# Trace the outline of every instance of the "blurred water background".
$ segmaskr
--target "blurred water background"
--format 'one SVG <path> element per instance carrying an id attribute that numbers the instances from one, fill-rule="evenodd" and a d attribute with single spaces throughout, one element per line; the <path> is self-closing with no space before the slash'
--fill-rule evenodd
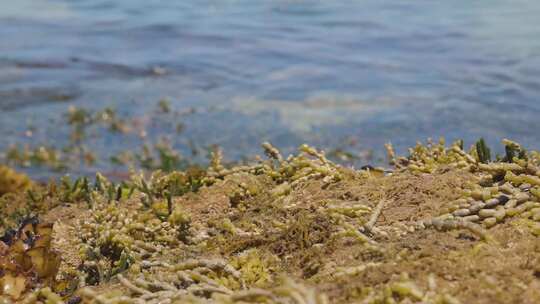
<path id="1" fill-rule="evenodd" d="M 327 150 L 343 149 L 358 157 L 360 163 L 380 162 L 384 143 L 392 142 L 400 153 L 419 140 L 444 136 L 449 140 L 463 138 L 469 144 L 481 136 L 494 146 L 507 136 L 530 148 L 540 149 L 540 2 L 533 0 L 493 1 L 307 1 L 197 0 L 169 1 L 145 0 L 20 0 L 16 1 L 0 0 L 0 151 L 16 143 L 62 147 L 69 145 L 70 127 L 66 125 L 65 111 L 71 106 L 97 111 L 108 106 L 141 130 L 124 134 L 94 131 L 83 143 L 98 155 L 99 162 L 80 170 L 108 170 L 110 156 L 128 150 L 136 150 L 142 144 L 166 140 L 186 157 L 202 161 L 206 147 L 217 145 L 223 148 L 227 159 L 234 160 L 260 152 L 260 142 L 269 141 L 286 152 L 305 142 Z M 171 114 L 156 115 L 156 104 L 164 98 L 170 102 Z M 41 169 L 32 174 L 46 176 L 51 172 Z"/>

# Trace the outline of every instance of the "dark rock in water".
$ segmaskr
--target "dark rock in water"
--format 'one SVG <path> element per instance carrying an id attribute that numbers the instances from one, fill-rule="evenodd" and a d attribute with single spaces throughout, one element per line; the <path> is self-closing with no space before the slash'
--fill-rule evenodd
<path id="1" fill-rule="evenodd" d="M 49 102 L 66 102 L 78 98 L 81 94 L 76 87 L 58 88 L 44 87 L 32 87 L 28 88 L 22 89 L 17 88 L 1 91 L 0 92 L 0 110 L 7 110 L 9 111 L 41 104 Z"/>

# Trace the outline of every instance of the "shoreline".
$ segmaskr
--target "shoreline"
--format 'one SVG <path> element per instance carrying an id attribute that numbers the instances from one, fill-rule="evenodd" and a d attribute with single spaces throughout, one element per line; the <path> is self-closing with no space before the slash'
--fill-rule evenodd
<path id="1" fill-rule="evenodd" d="M 415 146 L 406 157 L 396 156 L 391 146 L 386 146 L 394 169 L 386 170 L 368 166 L 358 171 L 329 162 L 324 153 L 303 144 L 296 155 L 285 158 L 269 143 L 262 144 L 267 158 L 252 165 L 227 167 L 222 164 L 222 154 L 216 150 L 207 169 L 195 168 L 167 173 L 155 171 L 149 176 L 135 174 L 120 183 L 112 183 L 99 173 L 94 181 L 84 178 L 36 186 L 14 171 L 9 171 L 18 188 L 0 197 L 2 224 L 0 297 L 6 304 L 11 301 L 63 303 L 331 303 L 508 303 L 513 302 L 534 303 L 540 300 L 540 247 L 540 152 L 527 151 L 517 143 L 505 140 L 506 156 L 490 160 L 490 150 L 481 139 L 466 152 L 459 141 L 446 146 L 444 141 Z"/>

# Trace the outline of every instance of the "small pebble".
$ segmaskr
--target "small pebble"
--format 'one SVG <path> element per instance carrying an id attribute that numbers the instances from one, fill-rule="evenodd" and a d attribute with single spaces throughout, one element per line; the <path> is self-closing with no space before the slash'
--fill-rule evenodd
<path id="1" fill-rule="evenodd" d="M 517 200 L 515 199 L 511 199 L 503 206 L 507 209 L 514 208 L 517 204 Z"/>
<path id="2" fill-rule="evenodd" d="M 522 218 L 528 219 L 529 218 L 533 215 L 531 211 L 527 211 L 520 214 L 521 219 Z"/>
<path id="3" fill-rule="evenodd" d="M 496 209 L 495 213 L 495 217 L 499 223 L 501 221 L 505 218 L 506 214 L 506 210 L 503 208 L 498 208 L 500 209 Z"/>
<path id="4" fill-rule="evenodd" d="M 500 204 L 499 200 L 496 198 L 492 198 L 494 199 L 490 199 L 485 202 L 485 207 L 488 208 L 492 208 Z"/>
<path id="5" fill-rule="evenodd" d="M 515 194 L 513 193 L 517 190 L 509 183 L 506 183 L 501 186 L 499 186 L 499 190 L 507 194 Z"/>
<path id="6" fill-rule="evenodd" d="M 476 213 L 480 210 L 484 208 L 486 205 L 485 203 L 478 201 L 476 201 L 468 208 L 471 213 Z"/>
<path id="7" fill-rule="evenodd" d="M 521 192 L 516 194 L 515 193 L 514 197 L 517 201 L 518 205 L 519 204 L 523 203 L 530 199 L 530 196 L 526 193 Z"/>
<path id="8" fill-rule="evenodd" d="M 472 222 L 476 222 L 480 220 L 480 217 L 477 215 L 471 215 L 463 217 L 463 220 L 466 221 Z"/>
<path id="9" fill-rule="evenodd" d="M 487 228 L 493 227 L 497 222 L 497 219 L 494 217 L 490 217 L 485 219 L 484 218 L 483 225 Z"/>
<path id="10" fill-rule="evenodd" d="M 532 186 L 530 185 L 532 184 L 524 183 L 520 185 L 519 188 L 520 190 L 525 191 L 529 190 Z"/>
<path id="11" fill-rule="evenodd" d="M 492 209 L 483 209 L 478 212 L 479 217 L 484 218 L 494 217 L 496 213 L 496 210 Z"/>
<path id="12" fill-rule="evenodd" d="M 455 211 L 452 214 L 455 216 L 461 217 L 466 216 L 471 214 L 471 211 L 468 209 L 459 209 Z"/>

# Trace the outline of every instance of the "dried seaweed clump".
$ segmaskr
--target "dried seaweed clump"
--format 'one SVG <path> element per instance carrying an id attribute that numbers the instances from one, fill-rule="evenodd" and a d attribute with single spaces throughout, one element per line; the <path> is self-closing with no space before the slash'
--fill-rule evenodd
<path id="1" fill-rule="evenodd" d="M 0 301 L 8 302 L 20 300 L 25 292 L 39 286 L 48 285 L 52 283 L 58 270 L 60 260 L 56 253 L 51 249 L 52 229 L 52 224 L 44 223 L 39 223 L 36 218 L 29 218 L 23 222 L 18 230 L 8 230 L 0 240 Z"/>
<path id="2" fill-rule="evenodd" d="M 0 165 L 0 196 L 7 193 L 18 192 L 23 191 L 29 188 L 32 184 L 31 180 L 25 174 L 19 173 L 12 169 L 6 166 Z"/>

